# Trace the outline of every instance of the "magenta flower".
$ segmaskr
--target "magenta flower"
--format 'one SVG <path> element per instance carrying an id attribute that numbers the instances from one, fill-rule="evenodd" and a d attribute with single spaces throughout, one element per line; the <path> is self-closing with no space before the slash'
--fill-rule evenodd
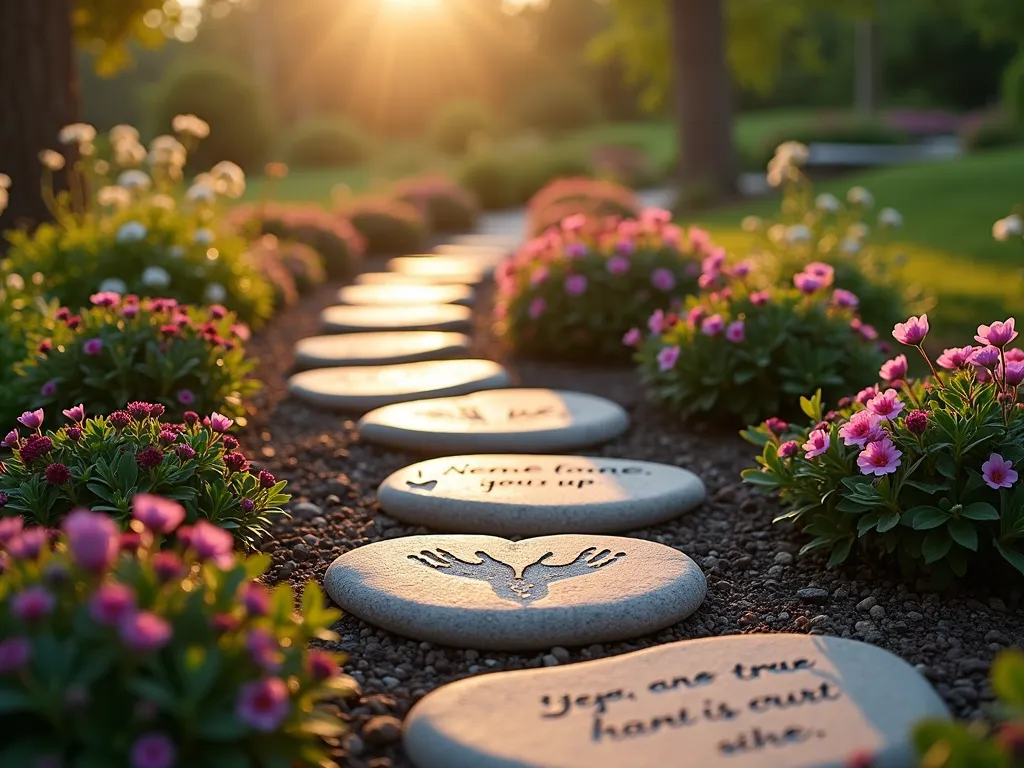
<path id="1" fill-rule="evenodd" d="M 799 449 L 799 444 L 794 439 L 781 444 L 778 449 L 778 457 L 785 459 L 791 458 L 796 455 Z"/>
<path id="2" fill-rule="evenodd" d="M 23 529 L 23 519 L 19 516 L 11 517 L 0 517 L 0 545 L 6 544 L 19 535 L 20 535 Z"/>
<path id="3" fill-rule="evenodd" d="M 586 244 L 581 242 L 573 242 L 566 245 L 565 250 L 566 256 L 571 259 L 577 259 L 582 258 L 588 254 L 589 250 Z"/>
<path id="4" fill-rule="evenodd" d="M 923 434 L 926 430 L 928 425 L 929 415 L 927 411 L 921 410 L 915 410 L 906 415 L 905 422 L 905 426 L 912 434 L 919 435 Z"/>
<path id="5" fill-rule="evenodd" d="M 82 509 L 78 509 L 71 512 L 64 521 L 63 529 L 67 537 L 68 548 L 73 559 L 79 567 L 92 572 L 99 573 L 105 571 L 116 558 L 119 547 L 119 532 L 113 521 L 106 515 Z"/>
<path id="6" fill-rule="evenodd" d="M 528 309 L 529 316 L 533 319 L 538 319 L 546 312 L 546 300 L 542 297 L 536 297 L 531 302 Z"/>
<path id="7" fill-rule="evenodd" d="M 98 624 L 106 626 L 115 626 L 135 609 L 136 599 L 134 591 L 129 587 L 120 583 L 110 582 L 100 586 L 88 601 L 89 616 Z"/>
<path id="8" fill-rule="evenodd" d="M 806 265 L 803 272 L 823 280 L 824 285 L 830 285 L 834 279 L 834 268 L 829 264 L 821 262 L 811 262 Z"/>
<path id="9" fill-rule="evenodd" d="M 763 421 L 763 426 L 767 429 L 774 435 L 778 436 L 783 434 L 788 430 L 790 425 L 785 421 L 777 417 L 772 417 Z"/>
<path id="10" fill-rule="evenodd" d="M 16 428 L 9 431 L 0 444 L 1 447 L 10 448 L 17 447 L 19 440 L 19 434 Z"/>
<path id="11" fill-rule="evenodd" d="M 708 232 L 698 227 L 691 227 L 689 230 L 689 242 L 693 249 L 699 251 L 703 249 L 711 244 L 711 238 Z"/>
<path id="12" fill-rule="evenodd" d="M 252 616 L 262 616 L 268 614 L 270 609 L 270 593 L 265 587 L 255 582 L 251 582 L 242 588 L 241 593 L 242 603 L 248 613 Z"/>
<path id="13" fill-rule="evenodd" d="M 174 768 L 176 757 L 176 750 L 172 741 L 165 734 L 154 732 L 141 735 L 133 744 L 130 753 L 130 768 Z"/>
<path id="14" fill-rule="evenodd" d="M 178 577 L 182 571 L 182 563 L 178 556 L 172 552 L 157 552 L 152 557 L 151 562 L 158 579 L 162 582 L 166 583 Z"/>
<path id="15" fill-rule="evenodd" d="M 1013 387 L 1019 386 L 1024 380 L 1024 362 L 1012 361 L 1007 361 L 1003 375 L 1006 385 Z"/>
<path id="16" fill-rule="evenodd" d="M 561 221 L 561 229 L 567 233 L 578 233 L 585 227 L 587 219 L 586 215 L 581 213 L 568 216 Z"/>
<path id="17" fill-rule="evenodd" d="M 665 329 L 665 314 L 663 310 L 659 309 L 653 312 L 648 320 L 648 327 L 652 334 L 660 335 Z"/>
<path id="18" fill-rule="evenodd" d="M 879 440 L 869 443 L 859 455 L 857 461 L 858 466 L 863 474 L 881 476 L 895 472 L 900 465 L 902 453 L 894 444 L 888 436 Z"/>
<path id="19" fill-rule="evenodd" d="M 888 389 L 883 392 L 876 395 L 867 402 L 867 409 L 876 415 L 882 418 L 890 421 L 900 415 L 900 411 L 905 407 L 902 400 L 900 400 L 899 393 L 894 389 Z"/>
<path id="20" fill-rule="evenodd" d="M 43 397 L 52 397 L 57 391 L 57 379 L 50 379 L 40 388 L 40 395 Z"/>
<path id="21" fill-rule="evenodd" d="M 702 306 L 697 306 L 690 309 L 687 314 L 687 322 L 692 327 L 696 327 L 700 325 L 706 316 L 706 311 Z"/>
<path id="22" fill-rule="evenodd" d="M 606 263 L 606 268 L 609 273 L 613 275 L 620 276 L 625 274 L 629 271 L 630 265 L 629 260 L 619 255 L 617 255 L 610 258 Z"/>
<path id="23" fill-rule="evenodd" d="M 937 359 L 938 365 L 944 369 L 951 370 L 966 367 L 975 351 L 974 346 L 967 346 L 958 348 L 947 348 L 943 352 Z"/>
<path id="24" fill-rule="evenodd" d="M 907 375 L 908 363 L 906 356 L 902 354 L 884 363 L 881 368 L 879 374 L 882 380 L 891 382 L 901 380 Z"/>
<path id="25" fill-rule="evenodd" d="M 997 321 L 988 326 L 984 325 L 979 325 L 977 334 L 975 338 L 980 344 L 988 344 L 994 347 L 1001 348 L 1015 339 L 1018 334 L 1015 330 L 1015 319 L 1011 317 L 1004 322 Z"/>
<path id="26" fill-rule="evenodd" d="M 131 650 L 145 653 L 157 650 L 166 644 L 172 636 L 172 629 L 169 623 L 155 614 L 147 611 L 138 611 L 126 615 L 119 624 L 119 635 L 123 643 Z"/>
<path id="27" fill-rule="evenodd" d="M 36 585 L 27 588 L 14 596 L 11 602 L 11 613 L 20 620 L 29 623 L 38 621 L 44 618 L 52 611 L 55 601 L 54 597 L 43 586 Z"/>
<path id="28" fill-rule="evenodd" d="M 83 351 L 86 356 L 97 356 L 102 353 L 103 343 L 101 339 L 97 337 L 95 337 L 86 341 L 83 345 Z"/>
<path id="29" fill-rule="evenodd" d="M 549 271 L 547 267 L 539 266 L 531 273 L 530 280 L 530 284 L 535 287 L 545 282 L 549 276 Z"/>
<path id="30" fill-rule="evenodd" d="M 43 472 L 48 484 L 55 486 L 59 486 L 67 484 L 71 482 L 72 476 L 70 470 L 65 464 L 57 462 L 47 466 Z"/>
<path id="31" fill-rule="evenodd" d="M 185 510 L 183 506 L 171 500 L 158 496 L 147 494 L 136 494 L 132 500 L 132 509 L 133 517 L 141 522 L 151 531 L 162 534 L 167 534 L 176 529 L 185 518 Z"/>
<path id="32" fill-rule="evenodd" d="M 41 408 L 34 411 L 27 411 L 17 418 L 17 421 L 29 429 L 37 429 L 42 425 L 44 418 L 44 412 Z"/>
<path id="33" fill-rule="evenodd" d="M 848 446 L 855 445 L 863 447 L 868 443 L 876 441 L 884 437 L 885 433 L 881 426 L 882 418 L 870 410 L 864 410 L 856 412 L 839 430 L 839 434 L 843 439 L 844 444 Z"/>
<path id="34" fill-rule="evenodd" d="M 731 272 L 732 276 L 741 279 L 749 276 L 753 268 L 751 260 L 746 259 L 737 263 L 732 267 Z"/>
<path id="35" fill-rule="evenodd" d="M 842 308 L 855 309 L 859 306 L 859 299 L 854 293 L 837 287 L 833 293 L 832 302 L 835 306 Z"/>
<path id="36" fill-rule="evenodd" d="M 994 368 L 999 363 L 1000 357 L 999 349 L 993 346 L 987 346 L 975 349 L 971 356 L 970 361 L 972 365 L 990 369 Z"/>
<path id="37" fill-rule="evenodd" d="M 234 423 L 234 421 L 222 415 L 217 412 L 213 412 L 210 417 L 210 426 L 213 431 L 220 433 L 226 432 Z"/>
<path id="38" fill-rule="evenodd" d="M 831 442 L 830 436 L 828 432 L 822 429 L 815 429 L 810 434 L 807 441 L 803 446 L 806 458 L 813 458 L 824 453 L 829 449 Z"/>
<path id="39" fill-rule="evenodd" d="M 641 331 L 637 328 L 632 328 L 625 333 L 622 339 L 622 343 L 625 345 L 634 347 L 639 345 L 642 341 L 642 336 Z"/>
<path id="40" fill-rule="evenodd" d="M 919 346 L 923 342 L 929 331 L 929 324 L 927 314 L 922 314 L 919 318 L 915 316 L 910 317 L 905 323 L 896 323 L 893 330 L 893 337 L 899 342 L 909 346 Z"/>
<path id="41" fill-rule="evenodd" d="M 32 645 L 28 638 L 20 636 L 13 636 L 0 640 L 0 675 L 8 674 L 18 671 L 27 665 L 32 655 Z"/>
<path id="42" fill-rule="evenodd" d="M 754 306 L 762 306 L 766 304 L 770 301 L 770 293 L 766 290 L 762 290 L 751 293 L 749 299 Z"/>
<path id="43" fill-rule="evenodd" d="M 83 404 L 80 404 L 68 409 L 62 411 L 63 415 L 70 420 L 80 424 L 85 418 L 85 409 Z"/>
<path id="44" fill-rule="evenodd" d="M 564 286 L 566 293 L 572 296 L 578 296 L 584 293 L 587 288 L 587 280 L 586 276 L 579 274 L 574 274 L 567 277 L 565 281 Z"/>
<path id="45" fill-rule="evenodd" d="M 307 657 L 307 663 L 311 676 L 316 680 L 320 681 L 328 679 L 335 676 L 338 672 L 338 668 L 334 659 L 328 654 L 319 650 L 311 650 Z"/>
<path id="46" fill-rule="evenodd" d="M 241 688 L 236 704 L 236 716 L 257 731 L 268 733 L 277 729 L 289 712 L 290 705 L 287 685 L 281 678 L 269 677 L 256 682 L 246 684 Z"/>
<path id="47" fill-rule="evenodd" d="M 661 349 L 657 355 L 657 359 L 659 370 L 663 372 L 669 370 L 675 366 L 680 354 L 680 350 L 678 346 L 668 346 Z"/>
<path id="48" fill-rule="evenodd" d="M 804 272 L 796 274 L 793 279 L 795 286 L 802 292 L 809 295 L 821 290 L 827 284 L 823 278 Z"/>
<path id="49" fill-rule="evenodd" d="M 25 529 L 8 541 L 7 548 L 8 554 L 17 559 L 32 560 L 37 558 L 49 539 L 47 531 L 39 525 Z"/>
<path id="50" fill-rule="evenodd" d="M 277 639 L 269 630 L 262 628 L 252 628 L 247 632 L 245 640 L 246 648 L 253 662 L 268 672 L 276 672 L 280 667 L 281 658 L 280 645 Z"/>
<path id="51" fill-rule="evenodd" d="M 739 343 L 745 340 L 745 328 L 744 321 L 741 319 L 733 322 L 728 325 L 725 332 L 726 339 L 733 343 Z"/>
<path id="52" fill-rule="evenodd" d="M 181 389 L 176 393 L 176 398 L 179 403 L 184 406 L 189 406 L 194 404 L 195 400 L 195 395 L 190 389 Z"/>
<path id="53" fill-rule="evenodd" d="M 1017 348 L 1004 350 L 1004 356 L 1007 361 L 1016 362 L 1024 362 L 1024 350 Z"/>
<path id="54" fill-rule="evenodd" d="M 701 332 L 706 335 L 711 336 L 717 335 L 723 331 L 725 327 L 725 323 L 721 315 L 716 313 L 704 319 L 701 324 Z"/>
<path id="55" fill-rule="evenodd" d="M 1007 460 L 997 453 L 992 453 L 986 462 L 982 463 L 982 476 L 986 484 L 993 489 L 1006 488 L 1012 487 L 1018 479 L 1018 473 L 1013 468 L 1013 463 Z"/>
<path id="56" fill-rule="evenodd" d="M 867 340 L 875 340 L 878 336 L 876 329 L 869 324 L 863 323 L 861 319 L 856 317 L 851 320 L 850 327 L 859 334 L 863 338 Z"/>
<path id="57" fill-rule="evenodd" d="M 199 520 L 191 530 L 190 545 L 195 550 L 197 557 L 201 560 L 212 560 L 223 567 L 228 566 L 234 561 L 232 557 L 233 537 L 229 532 L 214 525 L 204 520 Z"/>
<path id="58" fill-rule="evenodd" d="M 722 248 L 714 248 L 702 261 L 702 272 L 711 276 L 716 276 L 725 265 L 726 257 L 726 251 Z"/>
<path id="59" fill-rule="evenodd" d="M 119 293 L 112 291 L 103 291 L 90 296 L 90 301 L 93 305 L 103 307 L 110 307 L 116 305 L 120 302 L 121 296 Z"/>
<path id="60" fill-rule="evenodd" d="M 667 268 L 658 268 L 653 271 L 651 275 L 651 282 L 654 287 L 661 291 L 666 292 L 671 291 L 676 285 L 676 279 L 674 274 Z"/>
<path id="61" fill-rule="evenodd" d="M 671 247 L 676 248 L 682 239 L 683 231 L 680 227 L 672 224 L 666 224 L 661 231 L 661 235 L 663 242 Z"/>

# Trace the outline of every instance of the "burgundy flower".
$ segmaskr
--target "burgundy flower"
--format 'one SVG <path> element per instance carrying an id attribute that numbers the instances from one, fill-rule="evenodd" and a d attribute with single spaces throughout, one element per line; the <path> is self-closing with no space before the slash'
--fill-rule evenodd
<path id="1" fill-rule="evenodd" d="M 141 544 L 141 538 L 140 534 L 134 531 L 121 532 L 119 539 L 119 547 L 121 551 L 132 552 L 136 552 Z"/>
<path id="2" fill-rule="evenodd" d="M 65 433 L 69 439 L 74 442 L 78 442 L 82 436 L 82 429 L 77 426 L 67 428 Z"/>
<path id="3" fill-rule="evenodd" d="M 921 410 L 915 410 L 906 415 L 905 421 L 905 425 L 910 432 L 916 435 L 921 435 L 926 431 L 929 416 L 927 411 Z"/>
<path id="4" fill-rule="evenodd" d="M 149 404 L 149 415 L 151 418 L 158 419 L 164 415 L 165 411 L 165 406 L 159 403 Z"/>
<path id="5" fill-rule="evenodd" d="M 129 403 L 126 409 L 130 416 L 137 421 L 142 421 L 150 416 L 151 405 L 148 403 L 136 401 L 135 402 Z"/>
<path id="6" fill-rule="evenodd" d="M 319 650 L 311 650 L 308 655 L 307 660 L 311 676 L 316 680 L 320 681 L 328 679 L 335 676 L 338 672 L 338 667 L 334 659 L 328 654 Z"/>
<path id="7" fill-rule="evenodd" d="M 232 451 L 238 448 L 239 444 L 238 440 L 233 437 L 229 436 L 224 436 L 222 439 L 222 443 L 227 451 Z"/>
<path id="8" fill-rule="evenodd" d="M 266 489 L 273 487 L 276 482 L 275 476 L 267 470 L 261 470 L 258 474 L 258 480 L 261 488 Z"/>
<path id="9" fill-rule="evenodd" d="M 250 465 L 243 454 L 233 451 L 224 455 L 223 460 L 229 472 L 233 473 L 247 470 Z"/>
<path id="10" fill-rule="evenodd" d="M 48 483 L 55 486 L 65 485 L 71 481 L 71 473 L 68 467 L 62 463 L 52 463 L 45 468 L 44 474 Z"/>
<path id="11" fill-rule="evenodd" d="M 0 492 L 0 508 L 5 507 L 8 501 L 9 501 L 9 497 L 6 493 Z M 2 542 L 2 539 L 0 539 L 0 542 Z"/>
<path id="12" fill-rule="evenodd" d="M 52 440 L 49 437 L 37 435 L 32 435 L 23 442 L 19 451 L 22 463 L 27 467 L 45 456 L 52 450 L 53 446 Z"/>
<path id="13" fill-rule="evenodd" d="M 60 307 L 55 315 L 55 319 L 61 322 L 66 322 L 71 315 L 71 313 L 69 309 L 65 307 Z"/>
<path id="14" fill-rule="evenodd" d="M 78 315 L 68 316 L 65 322 L 67 327 L 72 330 L 76 330 L 82 324 L 82 318 Z M 99 342 L 99 349 L 102 349 L 102 343 L 99 339 L 94 339 L 93 342 Z M 91 354 L 87 349 L 86 354 Z M 95 351 L 97 355 L 99 350 Z M 85 345 L 89 345 L 88 341 Z"/>
<path id="15" fill-rule="evenodd" d="M 179 444 L 174 446 L 172 450 L 176 453 L 180 460 L 184 462 L 190 460 L 196 456 L 196 451 L 190 446 L 186 444 Z"/>
<path id="16" fill-rule="evenodd" d="M 32 645 L 28 638 L 16 636 L 0 640 L 0 675 L 9 674 L 23 668 L 30 660 L 32 653 Z"/>
<path id="17" fill-rule="evenodd" d="M 158 552 L 152 556 L 151 562 L 158 579 L 162 582 L 166 583 L 179 577 L 182 572 L 182 563 L 178 556 L 172 552 Z"/>
<path id="18" fill-rule="evenodd" d="M 177 434 L 169 429 L 164 429 L 160 431 L 158 436 L 160 441 L 165 444 L 170 444 L 174 442 L 177 438 Z"/>
<path id="19" fill-rule="evenodd" d="M 119 430 L 124 428 L 131 422 L 132 418 L 130 414 L 123 410 L 117 410 L 110 414 L 108 419 L 115 428 Z"/>
<path id="20" fill-rule="evenodd" d="M 136 462 L 141 469 L 151 469 L 157 467 L 163 462 L 164 453 L 154 446 L 148 446 L 136 455 Z"/>
<path id="21" fill-rule="evenodd" d="M 37 347 L 37 350 L 39 354 L 44 356 L 50 353 L 53 348 L 53 343 L 51 339 L 45 339 L 39 343 Z"/>
<path id="22" fill-rule="evenodd" d="M 217 634 L 221 634 L 236 629 L 240 622 L 238 618 L 229 613 L 216 613 L 211 620 L 211 625 Z"/>
<path id="23" fill-rule="evenodd" d="M 199 415 L 192 411 L 186 411 L 183 415 L 183 419 L 185 423 L 189 425 L 193 425 L 199 422 Z"/>

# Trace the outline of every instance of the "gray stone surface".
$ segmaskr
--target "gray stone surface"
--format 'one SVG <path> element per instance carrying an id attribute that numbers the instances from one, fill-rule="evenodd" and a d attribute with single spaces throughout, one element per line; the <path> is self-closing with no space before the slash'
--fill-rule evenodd
<path id="1" fill-rule="evenodd" d="M 498 364 L 487 360 L 460 359 L 417 362 L 393 365 L 320 368 L 297 373 L 289 379 L 289 391 L 295 396 L 312 404 L 331 409 L 360 413 L 386 405 L 424 398 L 445 396 L 507 386 L 509 379 L 507 371 Z"/>
<path id="2" fill-rule="evenodd" d="M 432 331 L 399 331 L 341 334 L 312 337 L 300 340 L 295 347 L 296 363 L 303 368 L 319 367 L 393 364 L 447 358 L 465 354 L 470 342 L 468 337 L 459 333 Z"/>
<path id="3" fill-rule="evenodd" d="M 670 547 L 638 539 L 593 535 L 564 535 L 534 538 L 513 542 L 498 537 L 467 535 L 432 535 L 397 538 L 366 545 L 339 556 L 324 576 L 324 589 L 343 609 L 372 624 L 408 637 L 464 648 L 520 650 L 579 645 L 620 640 L 656 631 L 686 618 L 700 606 L 707 590 L 704 575 L 689 557 Z"/>
<path id="4" fill-rule="evenodd" d="M 486 454 L 447 457 L 420 462 L 395 472 L 382 483 L 377 494 L 382 509 L 396 519 L 442 531 L 512 536 L 570 533 L 608 533 L 638 529 L 674 518 L 701 503 L 707 494 L 699 476 L 679 467 L 627 459 L 544 455 Z"/>
<path id="5" fill-rule="evenodd" d="M 495 390 L 466 396 L 408 403 L 371 412 L 360 421 L 359 432 L 364 439 L 409 450 L 438 451 L 449 453 L 545 453 L 575 450 L 611 439 L 629 428 L 629 416 L 621 406 L 606 399 L 583 393 L 556 390 L 523 388 Z"/>
<path id="6" fill-rule="evenodd" d="M 436 278 L 471 274 L 478 276 L 477 282 L 481 282 L 488 273 L 493 269 L 494 260 L 484 260 L 467 256 L 415 255 L 398 257 L 389 260 L 386 265 L 387 270 L 407 275 L 422 276 L 431 276 Z M 459 282 L 455 278 L 449 282 Z"/>
<path id="7" fill-rule="evenodd" d="M 479 271 L 469 272 L 432 275 L 428 274 L 407 274 L 399 272 L 377 272 L 361 273 L 355 277 L 354 283 L 360 285 L 428 285 L 455 284 L 472 286 L 482 281 L 482 275 Z"/>
<path id="8" fill-rule="evenodd" d="M 447 330 L 458 331 L 468 329 L 473 312 L 469 308 L 450 304 L 433 305 L 417 305 L 406 307 L 344 305 L 328 307 L 321 314 L 321 320 L 326 331 L 333 333 L 411 330 Z"/>
<path id="9" fill-rule="evenodd" d="M 927 681 L 910 665 L 883 649 L 856 641 L 822 636 L 759 634 L 684 641 L 606 659 L 546 669 L 501 672 L 459 681 L 427 695 L 409 712 L 404 738 L 406 752 L 419 768 L 596 768 L 843 768 L 854 754 L 872 755 L 874 768 L 905 768 L 914 764 L 909 729 L 922 717 L 948 717 L 946 707 Z"/>
<path id="10" fill-rule="evenodd" d="M 394 285 L 349 285 L 339 289 L 338 300 L 341 304 L 360 305 L 385 305 L 389 307 L 430 304 L 450 304 L 473 305 L 474 291 L 466 285 L 450 284 L 422 285 L 396 284 Z"/>

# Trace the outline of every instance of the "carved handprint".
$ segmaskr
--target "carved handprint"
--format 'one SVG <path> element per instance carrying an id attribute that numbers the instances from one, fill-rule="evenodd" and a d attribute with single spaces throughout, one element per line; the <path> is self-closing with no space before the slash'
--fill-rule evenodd
<path id="1" fill-rule="evenodd" d="M 487 581 L 492 580 L 492 575 L 495 571 L 507 573 L 508 577 L 514 578 L 516 574 L 514 568 L 493 558 L 485 552 L 479 551 L 474 554 L 480 559 L 480 563 L 464 560 L 444 549 L 437 548 L 436 551 L 424 550 L 418 555 L 409 555 L 409 558 L 420 562 L 437 570 L 443 570 L 446 574 Z"/>
<path id="2" fill-rule="evenodd" d="M 610 549 L 605 549 L 595 554 L 597 547 L 588 547 L 569 563 L 557 565 L 545 562 L 555 555 L 549 552 L 523 570 L 523 578 L 546 582 L 552 582 L 583 575 L 592 571 L 612 564 L 627 555 L 623 552 L 619 552 L 612 556 Z"/>

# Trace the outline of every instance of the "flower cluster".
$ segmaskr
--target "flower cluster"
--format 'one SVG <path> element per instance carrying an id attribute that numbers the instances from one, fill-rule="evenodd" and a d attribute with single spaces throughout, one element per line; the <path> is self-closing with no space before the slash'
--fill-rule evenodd
<path id="1" fill-rule="evenodd" d="M 21 364 L 12 397 L 23 409 L 44 406 L 68 407 L 81 401 L 93 414 L 109 414 L 133 399 L 160 403 L 171 417 L 178 418 L 187 410 L 220 410 L 239 419 L 244 413 L 244 403 L 258 385 L 248 377 L 256 362 L 244 354 L 244 343 L 249 337 L 249 329 L 221 305 L 201 309 L 179 304 L 173 299 L 142 299 L 105 291 L 89 297 L 90 308 L 77 314 L 66 308 L 57 309 L 52 320 L 35 333 L 33 350 Z"/>
<path id="2" fill-rule="evenodd" d="M 619 216 L 625 218 L 637 218 L 640 213 L 640 203 L 635 193 L 629 188 L 609 180 L 602 180 L 585 177 L 570 177 L 553 180 L 533 195 L 528 203 L 529 229 L 535 237 L 569 217 L 580 214 L 591 217 Z"/>
<path id="3" fill-rule="evenodd" d="M 364 241 L 367 254 L 375 255 L 400 255 L 424 251 L 428 230 L 426 218 L 416 206 L 394 198 L 369 196 L 343 202 L 336 214 L 349 220 Z"/>
<path id="4" fill-rule="evenodd" d="M 684 296 L 696 289 L 702 254 L 715 250 L 702 231 L 693 229 L 688 238 L 682 229 L 672 224 L 669 212 L 650 208 L 637 219 L 589 219 L 581 213 L 564 219 L 561 225 L 528 242 L 516 255 L 499 265 L 495 274 L 498 290 L 495 312 L 499 333 L 520 353 L 543 357 L 622 360 L 629 352 L 618 342 L 624 332 L 643 321 L 654 309 L 666 305 L 672 297 Z"/>
<path id="5" fill-rule="evenodd" d="M 636 348 L 641 374 L 651 396 L 685 418 L 740 419 L 745 424 L 776 412 L 795 395 L 824 387 L 836 394 L 863 383 L 881 360 L 874 329 L 861 321 L 856 312 L 858 300 L 852 293 L 833 287 L 833 269 L 825 263 L 811 263 L 793 278 L 793 287 L 758 288 L 747 261 L 728 267 L 721 251 L 705 257 L 699 282 L 704 291 L 683 305 L 654 312 L 647 321 L 647 335 L 635 327 L 622 338 L 625 345 Z"/>
<path id="6" fill-rule="evenodd" d="M 907 355 L 899 355 L 881 365 L 875 384 L 839 401 L 837 410 L 823 413 L 821 393 L 800 403 L 811 424 L 799 426 L 772 419 L 742 434 L 761 448 L 760 468 L 744 471 L 745 481 L 778 494 L 792 510 L 778 519 L 795 522 L 815 537 L 803 550 L 828 550 L 831 566 L 845 561 L 857 542 L 879 553 L 895 553 L 908 572 L 922 567 L 940 583 L 964 576 L 970 563 L 1006 562 L 1024 574 L 1024 497 L 1015 467 L 1024 459 L 1024 406 L 1019 395 L 1024 378 L 1024 351 L 1008 346 L 1017 336 L 1014 318 L 979 326 L 974 345 L 946 349 L 933 363 L 922 347 L 930 328 L 926 314 L 895 325 L 892 337 L 921 355 L 931 372 L 923 379 L 910 376 Z"/>
<path id="7" fill-rule="evenodd" d="M 131 402 L 108 416 L 89 418 L 85 405 L 76 405 L 63 411 L 67 425 L 44 431 L 45 410 L 26 411 L 4 437 L 0 445 L 14 452 L 0 467 L 0 516 L 17 514 L 48 527 L 79 505 L 109 514 L 122 524 L 128 524 L 132 498 L 138 493 L 156 493 L 183 504 L 190 523 L 201 518 L 230 531 L 246 545 L 252 546 L 264 535 L 271 517 L 282 513 L 281 506 L 291 498 L 283 492 L 287 481 L 277 481 L 271 473 L 253 468 L 239 449 L 238 441 L 227 433 L 234 420 L 216 412 L 203 420 L 194 412 L 186 412 L 182 423 L 162 420 L 165 408 L 157 403 Z"/>
<path id="8" fill-rule="evenodd" d="M 181 526 L 187 511 L 174 501 L 142 493 L 131 498 L 131 532 L 122 535 L 107 516 L 79 508 L 64 520 L 61 532 L 23 526 L 20 518 L 0 519 L 0 729 L 6 735 L 0 753 L 5 765 L 116 765 L 149 768 L 205 764 L 214 755 L 245 765 L 253 753 L 273 755 L 289 766 L 321 766 L 330 753 L 322 738 L 340 735 L 344 726 L 321 702 L 354 694 L 359 688 L 339 671 L 339 656 L 307 647 L 312 639 L 337 640 L 328 628 L 341 614 L 327 607 L 316 584 L 305 585 L 301 616 L 293 613 L 293 590 L 285 583 L 272 591 L 254 580 L 265 571 L 270 558 L 262 555 L 246 559 L 233 554 L 231 535 L 205 521 Z"/>
<path id="9" fill-rule="evenodd" d="M 308 292 L 326 280 L 322 259 L 314 249 L 300 242 L 283 241 L 272 235 L 265 235 L 250 245 L 249 257 L 274 288 L 275 304 L 278 308 L 291 305 L 297 302 L 300 294 Z"/>
<path id="10" fill-rule="evenodd" d="M 396 183 L 392 192 L 397 199 L 415 206 L 422 212 L 431 230 L 436 233 L 467 232 L 475 229 L 479 208 L 478 203 L 470 192 L 445 176 L 432 175 L 422 177 L 405 179 Z"/>

